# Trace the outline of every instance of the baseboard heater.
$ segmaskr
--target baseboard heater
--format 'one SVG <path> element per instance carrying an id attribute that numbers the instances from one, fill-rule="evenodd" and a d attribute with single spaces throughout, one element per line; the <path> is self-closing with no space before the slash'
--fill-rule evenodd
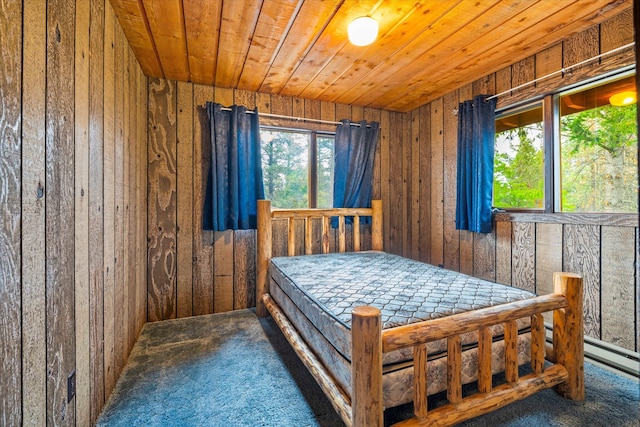
<path id="1" fill-rule="evenodd" d="M 600 367 L 611 370 L 633 380 L 640 381 L 640 353 L 631 351 L 615 345 L 588 336 L 584 336 L 584 353 L 586 361 Z M 548 342 L 552 342 L 552 329 L 550 324 L 545 323 L 546 331 L 546 337 Z"/>

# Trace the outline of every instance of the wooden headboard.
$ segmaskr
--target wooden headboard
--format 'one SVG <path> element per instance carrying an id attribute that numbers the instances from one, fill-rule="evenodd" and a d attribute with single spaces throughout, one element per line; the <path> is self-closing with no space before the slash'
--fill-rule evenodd
<path id="1" fill-rule="evenodd" d="M 330 221 L 332 217 L 338 217 L 338 226 L 337 233 L 338 239 L 337 250 L 344 253 L 346 249 L 346 217 L 353 217 L 353 251 L 360 251 L 360 217 L 371 217 L 371 250 L 383 250 L 382 225 L 382 200 L 372 200 L 372 208 L 298 209 L 272 209 L 270 200 L 259 200 L 257 208 L 257 248 L 256 309 L 258 316 L 264 316 L 268 314 L 262 299 L 263 294 L 268 293 L 268 275 L 269 261 L 272 257 L 273 239 L 273 219 L 286 219 L 288 223 L 287 256 L 295 255 L 296 242 L 295 223 L 296 219 L 304 220 L 304 226 L 305 254 L 313 254 L 312 238 L 313 228 L 312 220 L 320 218 L 322 226 L 321 253 L 330 253 Z"/>

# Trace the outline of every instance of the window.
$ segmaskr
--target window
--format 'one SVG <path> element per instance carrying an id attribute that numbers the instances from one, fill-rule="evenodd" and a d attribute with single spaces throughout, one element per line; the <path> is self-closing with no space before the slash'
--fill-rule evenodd
<path id="1" fill-rule="evenodd" d="M 311 207 L 328 208 L 332 207 L 333 197 L 334 134 L 311 131 L 263 127 L 261 131 L 262 160 L 265 197 L 271 200 L 274 207 L 283 208 L 304 208 Z"/>
<path id="2" fill-rule="evenodd" d="M 637 212 L 637 130 L 636 105 L 633 101 L 622 105 L 612 105 L 610 98 L 615 94 L 631 90 L 635 92 L 635 80 L 634 75 L 608 83 L 560 95 L 560 144 L 561 170 L 560 181 L 561 185 L 560 200 L 561 210 L 567 212 Z"/>
<path id="3" fill-rule="evenodd" d="M 627 91 L 635 92 L 635 76 L 627 74 L 621 77 L 604 80 L 553 95 L 549 95 L 541 102 L 500 112 L 496 116 L 496 130 L 494 168 L 494 207 L 506 209 L 532 209 L 550 212 L 634 213 L 638 211 L 637 132 L 636 107 L 635 100 L 619 106 L 611 100 L 613 95 Z"/>
<path id="4" fill-rule="evenodd" d="M 497 117 L 496 124 L 495 154 L 494 163 L 494 205 L 503 208 L 517 208 L 540 209 L 544 208 L 544 133 L 542 104 L 535 104 Z"/>

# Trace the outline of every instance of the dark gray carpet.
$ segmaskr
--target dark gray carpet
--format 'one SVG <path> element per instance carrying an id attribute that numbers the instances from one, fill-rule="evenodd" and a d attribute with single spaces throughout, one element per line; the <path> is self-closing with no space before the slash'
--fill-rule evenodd
<path id="1" fill-rule="evenodd" d="M 98 420 L 98 426 L 326 426 L 344 426 L 329 403 L 270 318 L 259 320 L 251 309 L 234 312 L 145 324 L 113 393 Z M 616 426 L 640 426 L 640 387 L 637 383 L 586 363 L 586 400 L 582 402 L 568 401 L 548 390 L 487 415 L 462 424 L 468 426 Z M 395 422 L 411 411 L 410 404 L 386 411 L 386 423 Z"/>

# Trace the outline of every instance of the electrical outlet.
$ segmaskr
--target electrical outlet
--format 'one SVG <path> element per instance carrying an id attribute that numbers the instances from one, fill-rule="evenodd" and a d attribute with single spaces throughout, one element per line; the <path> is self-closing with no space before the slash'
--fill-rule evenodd
<path id="1" fill-rule="evenodd" d="M 74 397 L 76 392 L 76 374 L 75 370 L 68 376 L 67 383 L 67 401 L 69 404 Z"/>

